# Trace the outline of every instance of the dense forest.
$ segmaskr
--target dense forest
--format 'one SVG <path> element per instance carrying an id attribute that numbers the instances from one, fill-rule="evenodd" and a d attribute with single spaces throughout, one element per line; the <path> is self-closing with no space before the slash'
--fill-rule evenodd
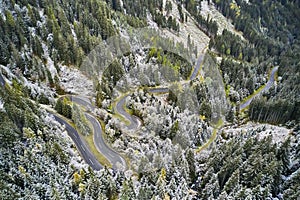
<path id="1" fill-rule="evenodd" d="M 279 67 L 278 75 L 280 79 L 275 89 L 264 95 L 267 98 L 261 98 L 258 105 L 254 101 L 250 108 L 259 113 L 262 109 L 266 116 L 262 118 L 255 114 L 250 115 L 251 119 L 261 121 L 275 123 L 283 123 L 292 120 L 299 121 L 299 54 L 299 8 L 299 1 L 254 1 L 250 3 L 243 1 L 237 1 L 234 3 L 230 1 L 214 1 L 218 10 L 219 10 L 227 17 L 232 20 L 237 30 L 242 31 L 247 41 L 243 41 L 226 30 L 220 35 L 211 40 L 211 47 L 226 56 L 226 62 L 221 64 L 221 68 L 229 77 L 229 85 L 239 92 L 239 87 L 247 88 L 251 94 L 254 89 L 260 88 L 259 80 L 253 81 L 257 75 L 270 70 L 270 67 L 278 65 Z M 247 77 L 244 79 L 237 79 L 234 77 Z M 233 60 L 240 60 L 237 63 Z M 235 82 L 242 80 L 242 83 Z"/>
<path id="2" fill-rule="evenodd" d="M 274 123 L 284 123 L 291 120 L 299 121 L 299 53 L 299 1 L 253 1 L 249 2 L 245 1 L 220 1 L 216 0 L 212 1 L 218 10 L 233 23 L 237 31 L 242 32 L 245 39 L 234 33 L 225 29 L 220 36 L 217 34 L 218 26 L 214 19 L 209 18 L 205 19 L 196 8 L 201 8 L 201 1 L 180 1 L 184 6 L 195 18 L 201 28 L 211 36 L 209 47 L 212 51 L 222 56 L 222 62 L 220 67 L 223 73 L 224 80 L 231 93 L 230 100 L 236 103 L 240 101 L 260 88 L 265 82 L 262 75 L 268 73 L 272 66 L 280 66 L 278 74 L 280 83 L 275 88 L 276 92 L 265 94 L 266 98 L 261 99 L 258 107 L 253 104 L 252 108 L 258 112 L 266 107 L 268 108 L 267 117 L 263 118 L 253 115 L 250 116 L 252 120 Z M 276 120 L 268 120 L 279 114 L 286 111 L 289 110 L 288 114 L 283 115 L 276 117 Z M 280 109 L 276 106 L 271 106 L 275 104 L 281 104 Z M 244 77 L 239 80 L 235 77 Z"/>
<path id="3" fill-rule="evenodd" d="M 0 2 L 0 185 L 0 199 L 296 199 L 300 197 L 300 63 L 300 1 L 294 0 L 235 1 L 227 0 L 92 0 L 62 1 L 4 0 Z M 113 168 L 97 157 L 104 169 L 97 171 L 86 163 L 78 147 L 67 134 L 67 128 L 54 119 L 53 112 L 73 125 L 86 143 L 95 135 L 93 127 L 84 113 L 93 114 L 103 130 L 101 134 L 109 148 L 125 160 L 126 169 Z M 187 30 L 187 23 L 192 23 L 209 38 L 206 49 L 200 52 L 195 43 L 199 38 L 172 38 Z M 72 101 L 71 95 L 85 95 L 67 88 L 71 81 L 78 82 L 84 90 L 90 90 L 92 105 L 86 109 Z M 203 15 L 202 10 L 211 6 L 218 10 L 235 29 L 219 31 L 218 19 Z M 239 109 L 246 99 L 262 91 L 269 79 L 271 70 L 278 66 L 273 86 L 256 97 L 246 109 Z M 117 108 L 118 101 L 124 97 L 123 109 L 138 121 L 138 130 L 132 130 Z M 220 89 L 213 87 L 219 73 L 225 100 L 216 98 L 213 93 Z M 203 56 L 195 79 L 191 78 L 198 55 Z M 135 49 L 129 52 L 123 38 L 130 38 Z M 138 30 L 150 26 L 150 31 L 143 32 Z M 87 79 L 78 81 L 78 73 Z M 216 108 L 221 108 L 222 113 L 217 113 Z M 84 85 L 90 81 L 91 87 Z M 67 79 L 65 73 L 72 78 Z"/>

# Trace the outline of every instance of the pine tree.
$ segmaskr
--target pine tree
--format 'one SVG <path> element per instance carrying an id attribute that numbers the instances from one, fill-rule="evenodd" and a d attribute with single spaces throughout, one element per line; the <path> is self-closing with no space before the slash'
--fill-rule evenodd
<path id="1" fill-rule="evenodd" d="M 61 100 L 60 99 L 56 102 L 55 109 L 58 113 L 62 114 L 62 112 L 63 104 Z"/>
<path id="2" fill-rule="evenodd" d="M 121 64 L 120 64 L 118 60 L 114 60 L 105 70 L 103 74 L 104 79 L 108 81 L 111 86 L 115 86 L 118 81 L 123 77 L 124 73 L 125 73 L 123 68 Z"/>
<path id="3" fill-rule="evenodd" d="M 191 149 L 190 148 L 187 152 L 187 156 L 186 156 L 189 167 L 189 176 L 192 183 L 196 180 L 197 176 L 196 175 L 196 169 L 195 162 L 196 164 L 195 160 L 194 151 Z"/>
<path id="4" fill-rule="evenodd" d="M 177 6 L 179 12 L 180 18 L 181 23 L 183 23 L 185 18 L 184 19 L 184 15 L 182 9 L 182 5 L 180 4 L 178 4 L 178 8 Z"/>
<path id="5" fill-rule="evenodd" d="M 166 4 L 165 9 L 167 13 L 168 16 L 172 10 L 172 3 L 169 1 L 167 1 Z"/>
<path id="6" fill-rule="evenodd" d="M 137 197 L 137 199 L 151 199 L 153 196 L 154 192 L 156 189 L 151 183 L 148 179 L 143 177 L 144 178 L 140 179 L 141 187 L 140 185 L 139 191 Z"/>
<path id="7" fill-rule="evenodd" d="M 224 187 L 224 192 L 225 190 L 227 194 L 233 194 L 238 193 L 236 192 L 240 190 L 239 180 L 240 182 L 240 172 L 238 168 L 237 171 L 236 169 L 225 184 Z"/>
<path id="8" fill-rule="evenodd" d="M 285 140 L 277 152 L 277 154 L 276 156 L 279 161 L 281 161 L 283 169 L 283 174 L 287 174 L 290 166 L 290 138 L 289 138 Z"/>
<path id="9" fill-rule="evenodd" d="M 118 197 L 122 200 L 129 200 L 136 199 L 136 197 L 133 184 L 132 180 L 125 180 L 122 185 L 122 190 L 121 188 L 120 197 Z"/>
<path id="10" fill-rule="evenodd" d="M 177 102 L 178 101 L 177 94 L 175 93 L 171 90 L 169 90 L 168 101 L 172 102 L 175 106 Z"/>

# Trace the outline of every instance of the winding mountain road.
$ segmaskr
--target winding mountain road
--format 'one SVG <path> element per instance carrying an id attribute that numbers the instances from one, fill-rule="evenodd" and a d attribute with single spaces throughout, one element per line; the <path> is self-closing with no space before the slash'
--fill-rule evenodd
<path id="1" fill-rule="evenodd" d="M 115 108 L 117 112 L 121 115 L 127 120 L 130 122 L 129 126 L 126 127 L 130 130 L 134 130 L 139 129 L 137 128 L 141 125 L 140 124 L 138 117 L 131 115 L 128 113 L 126 111 L 124 107 L 125 107 L 126 99 L 129 95 L 125 95 L 127 96 L 122 97 L 117 103 Z"/>
<path id="2" fill-rule="evenodd" d="M 242 104 L 240 106 L 240 110 L 242 110 L 249 106 L 254 98 L 258 96 L 264 92 L 270 89 L 271 87 L 274 83 L 275 79 L 275 75 L 278 70 L 279 66 L 277 66 L 273 68 L 271 72 L 270 77 L 268 81 L 262 90 L 260 91 L 256 94 L 252 96 Z"/>
<path id="3" fill-rule="evenodd" d="M 70 138 L 72 139 L 76 146 L 80 154 L 85 161 L 92 169 L 96 170 L 100 170 L 103 168 L 94 155 L 83 141 L 79 134 L 66 120 L 59 116 L 53 113 L 49 112 L 48 113 L 52 116 L 53 116 L 56 121 L 65 126 L 65 128 Z M 5 83 L 5 81 L 1 73 L 0 75 L 0 83 L 1 87 L 4 87 Z"/>
<path id="4" fill-rule="evenodd" d="M 76 102 L 75 103 L 84 107 L 88 110 L 93 110 L 97 108 L 93 105 L 92 104 L 89 99 L 81 96 L 68 96 L 72 102 Z"/>
<path id="5" fill-rule="evenodd" d="M 140 124 L 140 119 L 136 116 L 129 114 L 125 109 L 126 98 L 130 95 L 126 95 L 120 99 L 117 103 L 115 107 L 117 113 L 118 113 L 122 116 L 128 121 L 131 123 L 127 126 L 127 129 L 132 130 L 136 130 L 139 128 Z M 169 88 L 150 88 L 148 91 L 151 93 L 165 93 L 169 92 Z"/>
<path id="6" fill-rule="evenodd" d="M 53 117 L 54 115 L 55 120 L 59 122 L 60 124 L 65 125 L 66 130 L 68 134 L 71 138 L 75 144 L 82 157 L 88 165 L 92 167 L 92 169 L 96 170 L 100 170 L 103 168 L 96 158 L 91 152 L 84 142 L 83 141 L 78 132 L 66 121 L 62 118 L 52 113 L 51 114 Z"/>
<path id="7" fill-rule="evenodd" d="M 108 147 L 104 140 L 102 136 L 102 128 L 98 120 L 93 116 L 87 113 L 85 113 L 86 118 L 90 121 L 93 126 L 94 132 L 94 143 L 98 151 L 104 155 L 110 162 L 113 166 L 114 169 L 118 169 L 121 165 L 125 168 L 126 168 L 126 163 L 122 157 L 117 153 Z"/>
<path id="8" fill-rule="evenodd" d="M 121 164 L 125 169 L 126 167 L 126 163 L 124 159 L 117 153 L 115 151 L 108 147 L 104 140 L 102 136 L 103 132 L 101 125 L 97 119 L 92 115 L 86 112 L 85 111 L 85 115 L 88 121 L 92 124 L 94 132 L 94 142 L 95 146 L 99 152 L 107 158 L 113 166 L 114 169 L 120 168 Z M 96 108 L 96 107 L 92 105 L 89 99 L 83 97 L 77 96 L 70 96 L 70 100 L 75 103 L 91 110 L 97 109 Z"/>
<path id="9" fill-rule="evenodd" d="M 126 95 L 120 99 L 117 103 L 115 107 L 117 113 L 118 113 L 131 123 L 126 127 L 130 130 L 134 130 L 138 129 L 140 124 L 139 123 L 140 119 L 137 117 L 132 115 L 127 112 L 126 112 L 125 108 L 126 98 L 130 95 Z M 199 72 L 201 64 L 203 61 L 205 53 L 204 54 L 205 49 L 202 54 L 199 57 L 189 79 L 192 80 L 194 80 L 197 76 Z M 160 88 L 150 88 L 147 90 L 151 93 L 168 93 L 170 88 L 164 87 Z"/>
<path id="10" fill-rule="evenodd" d="M 85 111 L 85 115 L 88 121 L 92 124 L 94 132 L 94 143 L 98 151 L 106 157 L 110 162 L 113 166 L 114 170 L 122 166 L 126 169 L 126 163 L 124 159 L 116 152 L 107 146 L 102 136 L 103 131 L 101 125 L 97 119 L 92 115 L 86 112 Z M 103 168 L 103 167 L 96 158 L 83 141 L 78 132 L 65 120 L 59 116 L 55 114 L 51 113 L 54 117 L 56 121 L 65 126 L 66 130 L 73 141 L 85 162 L 95 170 L 99 170 Z M 126 99 L 129 95 L 124 95 L 116 104 L 115 108 L 117 112 L 131 123 L 126 127 L 130 130 L 135 130 L 139 128 L 140 124 L 139 118 L 128 113 L 125 109 L 125 105 Z M 248 106 L 249 106 L 252 101 L 255 97 L 259 95 L 263 92 L 269 90 L 273 84 L 275 80 L 275 75 L 278 69 L 278 66 L 273 68 L 271 72 L 270 77 L 264 88 L 241 105 L 240 106 L 240 111 Z M 93 105 L 88 98 L 77 96 L 69 96 L 71 101 L 77 104 L 83 106 L 87 111 L 92 111 L 97 108 Z M 199 56 L 199 57 L 192 73 L 189 79 L 194 80 L 197 76 L 199 72 L 201 64 L 204 58 L 204 53 Z M 148 91 L 151 93 L 168 93 L 170 88 L 150 88 Z M 5 86 L 5 80 L 0 72 L 0 86 L 3 87 Z"/>

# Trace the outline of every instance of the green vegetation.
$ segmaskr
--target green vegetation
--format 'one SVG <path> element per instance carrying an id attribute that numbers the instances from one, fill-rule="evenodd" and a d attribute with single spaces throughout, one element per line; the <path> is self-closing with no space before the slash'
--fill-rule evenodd
<path id="1" fill-rule="evenodd" d="M 66 117 L 67 118 L 72 119 L 72 102 L 67 98 L 69 97 L 65 97 L 58 99 L 56 104 L 55 106 L 55 110 L 60 114 Z"/>
<path id="2" fill-rule="evenodd" d="M 21 1 L 18 2 L 21 8 L 24 6 L 28 9 L 29 19 L 23 20 L 24 12 L 19 10 L 13 18 L 11 11 L 15 3 L 9 1 L 4 4 L 7 8 L 6 15 L 7 20 L 5 21 L 0 16 L 0 35 L 2 35 L 0 43 L 2 62 L 5 65 L 16 61 L 22 72 L 29 66 L 33 68 L 38 66 L 32 66 L 32 58 L 36 56 L 41 58 L 44 53 L 41 44 L 44 43 L 48 45 L 54 50 L 49 53 L 56 66 L 60 62 L 64 62 L 65 64 L 80 65 L 84 55 L 89 52 L 103 39 L 106 39 L 116 33 L 110 19 L 112 14 L 104 3 L 100 1 L 82 1 L 72 2 L 66 1 L 60 4 L 50 1 L 35 2 Z M 45 8 L 45 12 L 47 19 L 44 26 L 36 27 L 37 22 L 42 20 L 37 7 Z M 33 53 L 29 58 L 22 59 L 18 51 L 26 52 L 24 45 L 32 47 Z M 35 27 L 37 35 L 32 37 L 30 31 L 30 27 Z M 73 27 L 78 40 L 75 41 L 73 37 L 70 24 Z M 53 34 L 53 38 L 49 39 L 49 34 Z M 10 55 L 10 51 L 15 53 Z M 30 76 L 28 72 L 25 75 Z"/>
<path id="3" fill-rule="evenodd" d="M 153 20 L 157 23 L 159 27 L 164 28 L 168 28 L 177 32 L 179 31 L 179 26 L 174 18 L 171 16 L 169 14 L 172 9 L 172 6 L 169 2 L 166 7 L 167 12 L 166 15 L 162 14 L 163 8 L 163 2 L 159 0 L 141 0 L 143 1 L 137 0 L 124 0 L 123 2 L 124 6 L 124 10 L 121 11 L 127 10 L 126 11 L 126 13 L 132 16 L 135 16 L 143 20 L 146 20 L 146 16 L 148 11 L 153 16 Z"/>
<path id="4" fill-rule="evenodd" d="M 194 152 L 199 153 L 210 146 L 215 140 L 217 136 L 219 130 L 223 125 L 224 122 L 220 119 L 219 120 L 217 123 L 218 124 L 213 125 L 214 129 L 213 129 L 211 137 L 209 138 L 207 142 L 199 147 L 199 148 Z"/>
<path id="5" fill-rule="evenodd" d="M 299 135 L 299 62 L 300 53 L 299 37 L 300 1 L 282 0 L 247 1 L 241 0 L 212 0 L 220 12 L 230 20 L 243 35 L 243 39 L 226 29 L 219 36 L 217 23 L 211 17 L 203 18 L 200 14 L 202 1 L 190 0 L 173 1 L 151 0 L 70 0 L 58 1 L 8 0 L 1 2 L 0 29 L 0 56 L 1 72 L 7 81 L 6 85 L 0 88 L 0 199 L 276 199 L 295 199 L 299 197 L 300 140 Z M 105 136 L 126 158 L 131 170 L 125 173 L 116 169 L 108 170 L 112 165 L 97 149 L 93 140 L 93 132 L 80 108 L 67 98 L 62 98 L 57 101 L 55 109 L 67 118 L 71 125 L 76 126 L 84 141 L 103 166 L 104 170 L 96 171 L 86 165 L 79 155 L 74 144 L 60 125 L 36 104 L 53 104 L 56 96 L 66 93 L 59 83 L 65 80 L 59 74 L 61 65 L 71 65 L 82 68 L 83 58 L 88 54 L 92 65 L 87 64 L 86 75 L 94 74 L 94 64 L 105 68 L 96 89 L 96 105 L 108 111 L 113 111 L 119 99 L 112 101 L 119 81 L 134 67 L 145 64 L 162 70 L 161 80 L 144 82 L 136 87 L 151 87 L 166 83 L 166 87 L 172 84 L 169 94 L 158 97 L 142 90 L 131 93 L 132 97 L 125 111 L 143 118 L 144 122 L 135 136 L 123 134 L 126 129 L 113 117 L 128 121 L 116 113 L 111 115 L 101 109 L 98 114 L 106 121 L 101 123 Z M 179 23 L 184 30 L 185 24 L 191 15 L 199 26 L 211 39 L 208 52 L 212 55 L 204 57 L 203 62 L 208 69 L 200 79 L 178 83 L 181 78 L 187 80 L 193 70 L 190 61 L 198 53 L 189 34 L 187 41 L 187 47 L 170 39 L 160 37 L 155 30 L 136 35 L 135 29 L 146 26 L 150 15 L 160 28 L 166 28 L 179 36 Z M 240 101 L 251 94 L 256 94 L 267 81 L 266 72 L 279 64 L 277 84 L 262 94 L 261 98 L 254 99 L 246 113 L 239 114 Z M 252 122 L 246 130 L 238 125 L 245 115 L 253 121 L 283 124 L 289 128 L 274 126 L 260 130 Z M 138 52 L 127 52 L 128 46 L 117 36 L 119 32 L 142 43 Z M 232 102 L 226 113 L 221 111 L 224 103 L 216 94 L 225 91 L 224 95 Z M 225 123 L 219 117 L 224 113 L 229 124 L 218 138 L 218 132 Z M 99 50 L 110 42 L 113 52 L 105 51 L 92 53 L 94 49 Z M 222 89 L 213 84 L 220 69 L 222 77 L 216 79 L 218 83 L 224 82 Z M 276 137 L 277 129 L 283 133 L 290 132 L 289 138 Z M 220 65 L 216 66 L 216 55 L 221 57 Z M 178 16 L 174 17 L 171 9 L 178 9 Z M 211 133 L 209 126 L 214 128 Z"/>
<path id="6" fill-rule="evenodd" d="M 80 133 L 85 136 L 90 135 L 92 132 L 92 128 L 89 126 L 91 126 L 85 116 L 81 109 L 75 104 L 73 104 L 72 109 L 72 120 L 76 127 L 79 133 Z"/>
<path id="7" fill-rule="evenodd" d="M 101 85 L 98 92 L 99 96 L 100 94 L 102 95 L 97 97 L 101 99 L 97 100 L 99 101 L 103 100 L 103 96 L 105 96 L 111 98 L 112 93 L 113 89 L 116 85 L 118 81 L 122 78 L 125 72 L 124 71 L 123 67 L 118 60 L 114 60 L 105 70 L 103 73 L 103 75 Z"/>
<path id="8" fill-rule="evenodd" d="M 197 23 L 199 29 L 200 29 L 209 36 L 211 37 L 215 37 L 217 35 L 218 27 L 217 23 L 211 18 L 208 15 L 207 18 L 205 18 L 201 15 L 198 9 L 201 9 L 201 1 L 189 0 L 184 0 L 186 1 L 182 1 L 182 3 L 187 10 L 194 18 Z M 180 16 L 182 20 L 183 18 L 182 13 Z"/>
<path id="9" fill-rule="evenodd" d="M 299 109 L 294 106 L 298 106 L 297 104 L 295 105 L 291 103 L 288 103 L 282 100 L 280 101 L 281 100 L 274 102 L 267 102 L 265 98 L 261 97 L 262 98 L 255 98 L 251 103 L 249 109 L 249 116 L 251 120 L 255 121 L 272 123 L 273 124 L 281 124 L 287 121 L 296 117 L 299 113 Z"/>
<path id="10" fill-rule="evenodd" d="M 223 31 L 222 35 L 214 37 L 210 43 L 210 47 L 218 50 L 226 59 L 222 61 L 221 68 L 223 72 L 224 79 L 229 81 L 225 84 L 229 84 L 237 91 L 241 91 L 240 88 L 248 88 L 249 94 L 247 95 L 240 93 L 241 100 L 260 88 L 264 83 L 260 81 L 259 75 L 263 74 L 273 65 L 279 65 L 278 76 L 282 77 L 281 81 L 278 85 L 275 93 L 275 87 L 271 88 L 271 91 L 264 94 L 266 100 L 254 103 L 252 113 L 262 113 L 267 112 L 263 118 L 252 115 L 250 118 L 260 121 L 266 121 L 274 123 L 282 123 L 293 120 L 299 121 L 299 93 L 292 92 L 298 87 L 297 79 L 299 81 L 299 32 L 297 28 L 299 16 L 299 4 L 295 1 L 274 1 L 268 0 L 266 1 L 255 1 L 249 4 L 244 1 L 237 1 L 234 5 L 229 1 L 214 1 L 218 9 L 227 17 L 232 19 L 233 23 L 238 30 L 243 32 L 244 36 L 247 40 L 242 40 L 237 36 L 226 30 Z M 279 115 L 275 117 L 277 111 L 281 112 L 285 111 L 290 112 L 283 115 Z M 233 58 L 240 61 L 234 63 Z M 278 109 L 278 105 L 283 108 Z M 238 79 L 235 77 L 244 77 Z M 231 100 L 237 99 L 233 97 Z"/>
<path id="11" fill-rule="evenodd" d="M 164 68 L 164 66 L 169 67 L 174 70 L 174 76 L 177 77 L 176 73 L 180 73 L 181 77 L 185 78 L 186 80 L 189 76 L 192 70 L 192 64 L 185 60 L 185 59 L 174 53 L 166 51 L 161 50 L 163 49 L 150 48 L 148 54 L 147 60 L 149 61 L 152 58 L 156 58 L 157 63 L 162 65 Z"/>
<path id="12" fill-rule="evenodd" d="M 38 134 L 38 131 L 42 128 L 42 124 L 39 123 L 40 113 L 38 107 L 25 97 L 23 93 L 19 89 L 23 86 L 18 84 L 21 87 L 16 87 L 14 83 L 12 88 L 7 86 L 6 88 L 1 88 L 0 91 L 1 101 L 5 103 L 0 111 L 1 119 L 0 135 L 1 139 L 1 145 L 8 146 L 12 145 L 22 137 L 23 128 L 27 128 L 33 131 L 34 134 Z"/>
<path id="13" fill-rule="evenodd" d="M 204 172 L 200 172 L 203 175 L 201 183 L 197 189 L 197 191 L 203 191 L 199 193 L 199 198 L 205 199 L 211 196 L 214 198 L 220 197 L 243 198 L 255 197 L 266 198 L 271 194 L 275 197 L 282 188 L 279 187 L 283 180 L 280 174 L 285 174 L 288 164 L 289 166 L 288 153 L 289 139 L 280 146 L 271 143 L 271 137 L 267 137 L 261 140 L 247 136 L 241 136 L 230 139 L 224 143 L 219 145 L 218 149 L 214 149 L 212 154 L 204 161 L 208 164 Z M 267 179 L 263 178 L 265 174 L 269 178 Z M 242 137 L 248 137 L 243 139 L 246 141 L 242 141 Z M 212 190 L 206 190 L 209 186 Z M 250 191 L 249 188 L 253 188 Z"/>
<path id="14" fill-rule="evenodd" d="M 254 90 L 254 92 L 250 95 L 244 99 L 242 100 L 240 104 L 242 104 L 246 102 L 250 99 L 257 95 L 257 94 L 261 93 L 261 91 L 267 86 L 265 85 L 262 86 L 256 90 Z M 269 80 L 271 75 L 269 72 L 269 75 L 268 80 Z M 275 75 L 275 78 L 277 76 L 277 72 Z M 274 79 L 276 80 L 276 78 Z"/>

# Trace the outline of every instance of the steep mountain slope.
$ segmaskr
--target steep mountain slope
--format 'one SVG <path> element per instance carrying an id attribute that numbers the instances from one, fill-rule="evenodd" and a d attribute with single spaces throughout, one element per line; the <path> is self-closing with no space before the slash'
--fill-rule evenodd
<path id="1" fill-rule="evenodd" d="M 2 0 L 0 6 L 0 199 L 294 199 L 299 198 L 300 185 L 299 80 L 299 21 L 300 1 L 251 1 L 141 0 L 66 0 L 62 1 Z M 65 117 L 67 123 L 77 129 L 83 142 L 95 153 L 101 144 L 93 145 L 94 123 L 102 131 L 96 137 L 103 137 L 111 155 L 100 154 L 97 158 L 104 169 L 97 171 L 85 163 L 84 159 L 67 133 L 67 129 L 56 121 L 46 110 L 56 111 Z M 116 155 L 126 160 L 127 169 L 119 170 L 113 162 L 113 169 L 103 165 Z M 268 72 L 278 66 L 278 72 L 275 76 L 275 83 L 267 90 L 261 88 L 270 80 Z M 89 106 L 78 105 L 67 93 L 87 99 Z M 254 98 L 250 106 L 240 111 L 240 105 L 257 93 L 261 94 L 259 98 Z M 260 122 L 272 123 L 273 125 L 260 124 Z"/>

